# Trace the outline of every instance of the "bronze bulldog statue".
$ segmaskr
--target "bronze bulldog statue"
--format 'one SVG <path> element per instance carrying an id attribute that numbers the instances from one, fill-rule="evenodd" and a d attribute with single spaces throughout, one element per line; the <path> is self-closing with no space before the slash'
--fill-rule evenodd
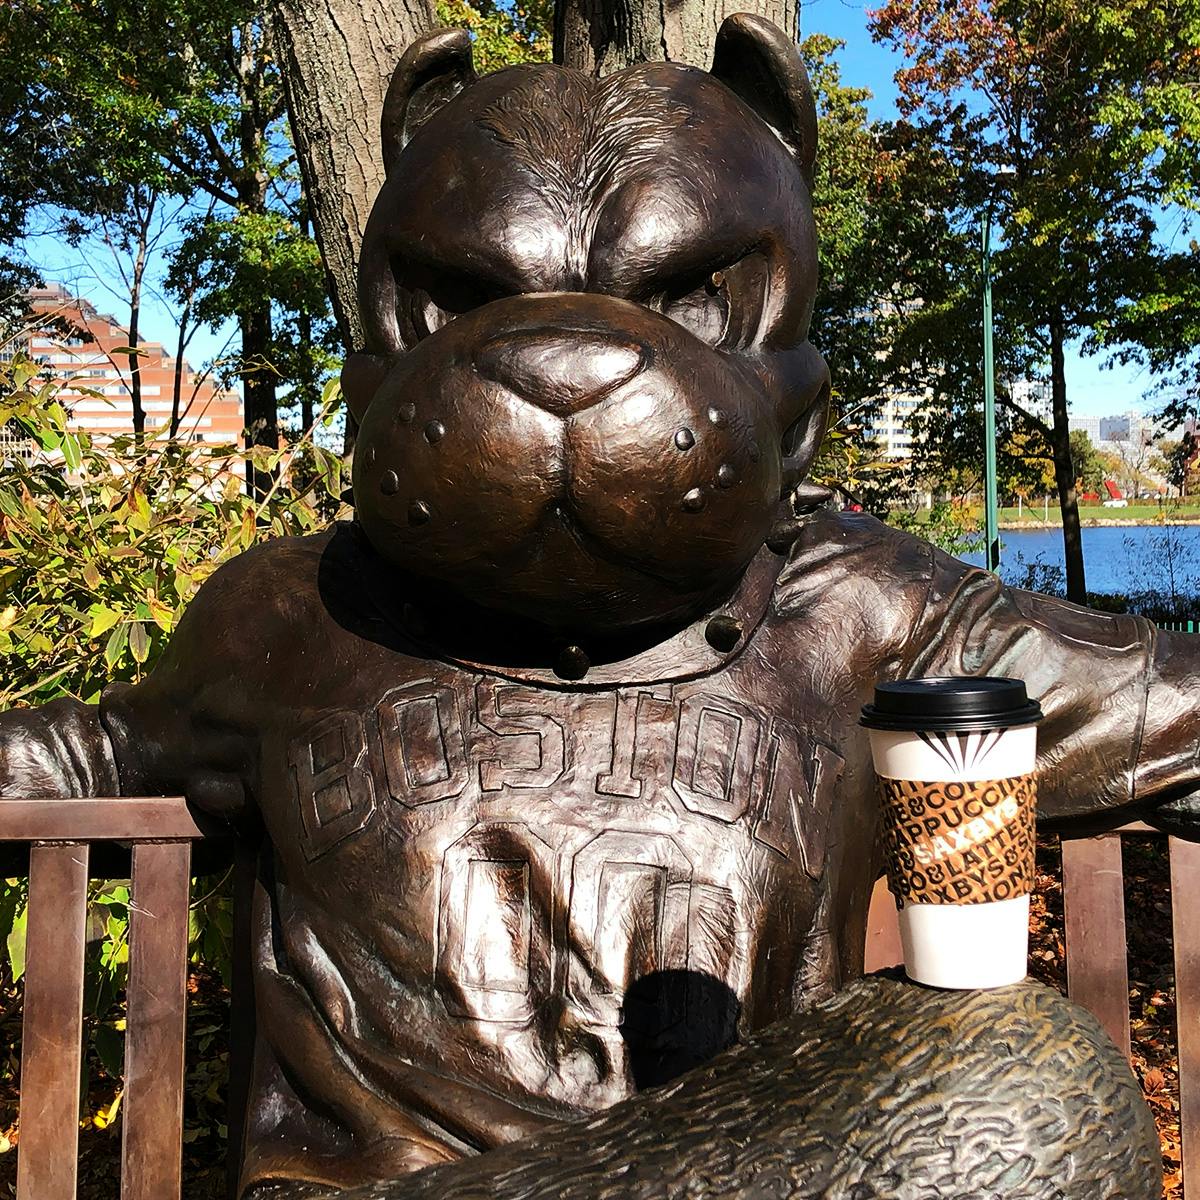
<path id="1" fill-rule="evenodd" d="M 436 32 L 404 55 L 382 118 L 388 175 L 363 242 L 360 295 L 369 345 L 345 365 L 345 396 L 362 425 L 353 473 L 357 520 L 315 537 L 274 542 L 229 562 L 201 590 L 156 669 L 142 684 L 107 688 L 98 707 L 65 701 L 0 717 L 0 795 L 170 794 L 263 834 L 254 962 L 258 1026 L 242 1195 L 502 1196 L 1145 1197 L 1157 1191 L 1154 1131 L 1127 1070 L 1083 1013 L 1033 985 L 966 998 L 861 976 L 867 901 L 880 870 L 873 771 L 858 714 L 877 680 L 934 674 L 1017 675 L 1042 703 L 1041 810 L 1053 819 L 1123 808 L 1186 819 L 1200 772 L 1200 658 L 1195 641 L 1016 590 L 868 517 L 827 512 L 803 479 L 827 424 L 828 373 L 806 338 L 817 275 L 810 190 L 815 148 L 814 104 L 795 47 L 766 21 L 738 15 L 721 26 L 712 70 L 646 63 L 599 81 L 556 66 L 523 66 L 476 80 L 466 33 Z"/>

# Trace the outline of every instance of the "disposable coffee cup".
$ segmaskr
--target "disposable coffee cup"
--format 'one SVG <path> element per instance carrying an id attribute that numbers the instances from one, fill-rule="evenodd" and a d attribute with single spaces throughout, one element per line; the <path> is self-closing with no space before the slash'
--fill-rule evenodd
<path id="1" fill-rule="evenodd" d="M 862 724 L 868 729 L 881 799 L 883 840 L 890 888 L 900 907 L 899 922 L 907 975 L 916 982 L 947 989 L 995 988 L 1020 981 L 1027 974 L 1029 901 L 1035 877 L 1036 725 L 1043 714 L 1020 680 L 992 677 L 930 677 L 880 684 L 862 712 Z"/>

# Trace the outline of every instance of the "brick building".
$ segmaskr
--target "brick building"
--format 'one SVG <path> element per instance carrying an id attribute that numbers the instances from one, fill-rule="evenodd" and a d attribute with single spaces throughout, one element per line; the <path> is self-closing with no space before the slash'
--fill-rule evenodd
<path id="1" fill-rule="evenodd" d="M 128 328 L 58 284 L 27 292 L 29 318 L 15 345 L 61 380 L 59 398 L 74 427 L 102 437 L 133 431 L 129 354 L 115 353 L 129 344 Z M 180 374 L 180 419 L 177 437 L 190 441 L 218 444 L 241 443 L 244 423 L 241 397 L 194 373 L 184 360 Z M 161 344 L 139 338 L 139 372 L 147 435 L 170 426 L 175 387 L 176 361 Z"/>

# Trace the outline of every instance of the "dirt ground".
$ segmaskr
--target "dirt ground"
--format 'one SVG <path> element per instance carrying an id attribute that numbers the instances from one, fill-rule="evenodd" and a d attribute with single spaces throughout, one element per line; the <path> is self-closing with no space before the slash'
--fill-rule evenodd
<path id="1" fill-rule="evenodd" d="M 1162 1146 L 1165 1200 L 1181 1200 L 1178 1087 L 1168 871 L 1164 838 L 1124 839 L 1126 902 L 1134 1068 L 1156 1120 Z M 191 979 L 192 1002 L 189 1011 L 183 1193 L 185 1200 L 224 1200 L 225 1110 L 228 998 L 218 979 L 202 971 Z M 87 1058 L 87 1115 L 81 1123 L 79 1200 L 117 1200 L 119 1192 L 120 1114 L 111 1110 L 121 1084 L 106 1072 L 94 1050 Z M 1038 889 L 1034 899 L 1031 935 L 1031 974 L 1065 991 L 1062 906 L 1057 839 L 1047 838 L 1040 844 Z M 15 1196 L 18 1092 L 17 1087 L 21 1014 L 19 989 L 0 989 L 0 1200 Z"/>

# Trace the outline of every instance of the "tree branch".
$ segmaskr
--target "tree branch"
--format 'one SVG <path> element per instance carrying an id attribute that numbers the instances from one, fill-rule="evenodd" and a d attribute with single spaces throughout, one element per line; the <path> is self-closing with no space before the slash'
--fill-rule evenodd
<path id="1" fill-rule="evenodd" d="M 995 398 L 1000 405 L 1011 411 L 1024 421 L 1030 428 L 1039 432 L 1049 440 L 1052 432 L 1051 427 L 1039 418 L 1029 412 L 1006 396 L 999 395 Z"/>
<path id="2" fill-rule="evenodd" d="M 163 157 L 177 170 L 183 173 L 199 188 L 215 199 L 236 209 L 240 203 L 237 196 L 223 188 L 196 170 L 189 164 L 170 151 L 162 150 Z"/>
<path id="3" fill-rule="evenodd" d="M 201 125 L 200 130 L 202 137 L 212 153 L 230 186 L 236 187 L 240 177 L 240 173 L 236 164 L 220 141 L 210 122 L 206 122 Z"/>

